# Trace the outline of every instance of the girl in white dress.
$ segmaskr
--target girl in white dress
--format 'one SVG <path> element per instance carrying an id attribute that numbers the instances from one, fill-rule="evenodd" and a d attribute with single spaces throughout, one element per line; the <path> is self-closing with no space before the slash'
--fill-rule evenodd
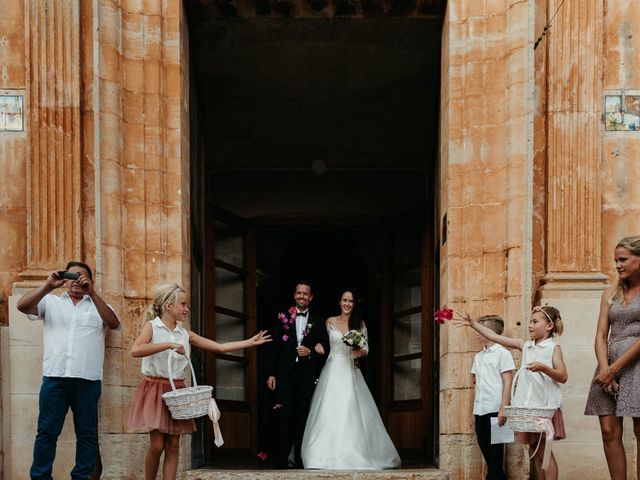
<path id="1" fill-rule="evenodd" d="M 316 387 L 307 421 L 302 444 L 302 458 L 305 469 L 333 469 L 338 470 L 399 468 L 400 458 L 385 428 L 375 403 L 356 361 L 368 354 L 367 333 L 365 324 L 359 317 L 354 309 L 354 295 L 350 289 L 342 293 L 340 302 L 341 314 L 326 321 L 330 345 L 330 353 L 320 376 Z M 360 330 L 365 338 L 365 345 L 358 349 L 347 346 L 343 341 L 343 336 L 350 330 Z"/>
<path id="2" fill-rule="evenodd" d="M 149 433 L 149 445 L 144 462 L 144 480 L 155 480 L 159 469 L 161 456 L 164 452 L 163 471 L 163 480 L 175 480 L 178 466 L 180 438 L 182 434 L 194 432 L 196 428 L 194 420 L 174 420 L 162 398 L 163 394 L 172 390 L 168 377 L 168 359 L 171 352 L 175 350 L 179 354 L 172 359 L 172 370 L 177 388 L 185 388 L 184 377 L 191 345 L 218 353 L 254 347 L 271 341 L 270 335 L 263 331 L 245 340 L 221 343 L 200 336 L 183 326 L 188 319 L 189 307 L 186 291 L 177 284 L 163 283 L 155 287 L 153 295 L 153 303 L 144 311 L 142 331 L 132 345 L 131 354 L 134 358 L 142 358 L 142 371 L 143 377 L 134 395 L 129 421 L 130 429 Z"/>

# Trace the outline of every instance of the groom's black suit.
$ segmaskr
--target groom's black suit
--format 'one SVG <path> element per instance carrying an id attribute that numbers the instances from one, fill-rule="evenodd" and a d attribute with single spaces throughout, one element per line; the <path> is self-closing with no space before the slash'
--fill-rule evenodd
<path id="1" fill-rule="evenodd" d="M 274 412 L 276 416 L 276 442 L 273 453 L 273 465 L 277 468 L 286 468 L 292 444 L 295 448 L 295 466 L 303 469 L 300 452 L 305 426 L 315 385 L 317 378 L 329 352 L 328 337 L 324 319 L 319 315 L 309 311 L 306 329 L 307 334 L 302 339 L 301 345 L 307 347 L 311 353 L 307 356 L 298 356 L 296 349 L 298 345 L 295 323 L 288 325 L 290 329 L 286 330 L 281 322 L 273 329 L 273 341 L 267 375 L 275 377 L 276 381 Z M 321 343 L 326 351 L 323 356 L 314 351 L 316 343 Z"/>

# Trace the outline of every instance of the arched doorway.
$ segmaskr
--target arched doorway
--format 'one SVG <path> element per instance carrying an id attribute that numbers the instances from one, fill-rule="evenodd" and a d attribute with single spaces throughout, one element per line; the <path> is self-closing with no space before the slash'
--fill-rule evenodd
<path id="1" fill-rule="evenodd" d="M 438 91 L 441 17 L 414 19 L 203 18 L 190 11 L 192 70 L 192 217 L 194 314 L 203 323 L 193 325 L 206 335 L 223 341 L 240 338 L 259 328 L 269 328 L 278 312 L 291 305 L 293 282 L 301 277 L 313 280 L 316 293 L 315 308 L 325 315 L 334 314 L 339 289 L 346 285 L 358 287 L 366 297 L 366 313 L 375 352 L 364 365 L 365 376 L 405 465 L 428 465 L 433 463 L 436 416 L 435 342 L 431 317 L 437 285 L 435 257 Z M 226 445 L 217 451 L 205 437 L 204 448 L 195 440 L 196 463 L 221 466 L 255 467 L 255 452 L 269 449 L 269 399 L 261 366 L 266 350 L 202 357 L 203 380 L 215 385 L 223 416 Z"/>

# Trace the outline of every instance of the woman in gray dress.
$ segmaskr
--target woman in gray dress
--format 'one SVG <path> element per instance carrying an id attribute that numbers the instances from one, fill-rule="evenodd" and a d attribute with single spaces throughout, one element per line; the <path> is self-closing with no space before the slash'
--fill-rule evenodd
<path id="1" fill-rule="evenodd" d="M 626 480 L 626 458 L 622 440 L 623 434 L 623 417 L 632 417 L 638 450 L 637 475 L 640 479 L 640 394 L 640 312 L 640 235 L 622 239 L 614 250 L 616 267 L 619 277 L 617 285 L 603 293 L 595 338 L 595 351 L 598 364 L 589 393 L 585 411 L 585 415 L 598 415 L 602 435 L 604 450 L 612 480 Z"/>

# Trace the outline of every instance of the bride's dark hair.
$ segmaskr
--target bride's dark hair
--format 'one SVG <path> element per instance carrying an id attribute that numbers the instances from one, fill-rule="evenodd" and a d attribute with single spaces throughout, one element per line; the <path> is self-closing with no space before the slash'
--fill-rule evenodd
<path id="1" fill-rule="evenodd" d="M 353 307 L 348 323 L 348 330 L 362 330 L 362 315 L 360 305 L 361 307 L 361 299 L 359 298 L 355 289 L 347 288 L 342 290 L 339 303 L 346 292 L 352 293 L 353 299 Z"/>

